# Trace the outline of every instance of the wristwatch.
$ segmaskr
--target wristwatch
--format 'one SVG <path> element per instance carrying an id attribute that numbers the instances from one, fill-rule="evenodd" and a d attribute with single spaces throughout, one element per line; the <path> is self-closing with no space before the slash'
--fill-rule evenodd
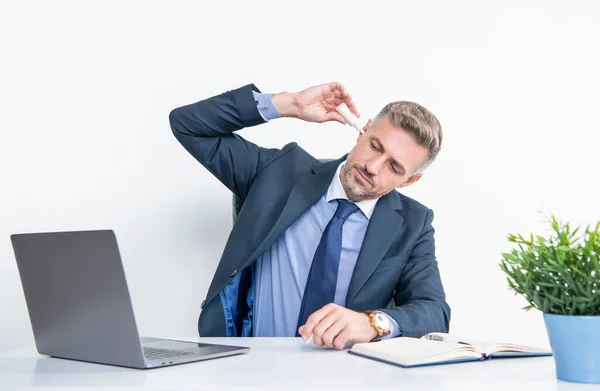
<path id="1" fill-rule="evenodd" d="M 377 339 L 378 339 L 386 335 L 390 334 L 391 330 L 391 323 L 389 319 L 383 312 L 377 311 L 365 311 L 370 318 L 371 324 L 373 328 L 377 331 L 378 335 Z"/>

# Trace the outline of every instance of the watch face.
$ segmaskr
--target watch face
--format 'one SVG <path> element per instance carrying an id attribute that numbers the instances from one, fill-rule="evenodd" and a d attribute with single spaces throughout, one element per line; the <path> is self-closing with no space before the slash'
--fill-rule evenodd
<path id="1" fill-rule="evenodd" d="M 377 313 L 375 316 L 375 322 L 378 327 L 385 331 L 390 330 L 391 326 L 389 319 L 381 313 Z"/>

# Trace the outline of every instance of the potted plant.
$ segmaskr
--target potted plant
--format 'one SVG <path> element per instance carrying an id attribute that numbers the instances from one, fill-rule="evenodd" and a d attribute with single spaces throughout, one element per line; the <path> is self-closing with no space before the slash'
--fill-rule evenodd
<path id="1" fill-rule="evenodd" d="M 528 310 L 535 308 L 543 312 L 544 319 L 555 362 L 557 377 L 562 380 L 589 383 L 600 383 L 600 222 L 591 230 L 589 225 L 578 237 L 579 227 L 572 230 L 569 224 L 560 222 L 553 215 L 551 219 L 552 234 L 545 237 L 531 234 L 528 239 L 521 235 L 508 234 L 508 241 L 518 246 L 508 253 L 502 253 L 501 268 L 506 274 L 509 286 L 515 293 L 523 296 L 530 304 L 523 309 Z"/>

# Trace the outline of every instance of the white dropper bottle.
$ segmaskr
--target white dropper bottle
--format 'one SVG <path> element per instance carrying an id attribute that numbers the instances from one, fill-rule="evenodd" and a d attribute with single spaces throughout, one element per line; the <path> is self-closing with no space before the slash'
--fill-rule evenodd
<path id="1" fill-rule="evenodd" d="M 342 103 L 336 107 L 336 111 L 340 113 L 346 120 L 348 124 L 353 127 L 362 134 L 364 134 L 363 129 L 364 125 L 361 125 L 360 120 L 351 112 L 349 108 L 345 103 Z"/>

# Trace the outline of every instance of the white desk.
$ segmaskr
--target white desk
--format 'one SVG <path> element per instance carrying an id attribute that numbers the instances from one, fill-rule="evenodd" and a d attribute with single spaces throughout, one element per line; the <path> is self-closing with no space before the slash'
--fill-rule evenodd
<path id="1" fill-rule="evenodd" d="M 556 380 L 552 357 L 512 359 L 406 369 L 370 360 L 349 354 L 345 351 L 336 351 L 305 344 L 298 338 L 202 338 L 203 342 L 251 346 L 251 353 L 207 361 L 149 370 L 138 370 L 72 361 L 41 356 L 31 347 L 0 354 L 0 390 L 63 389 L 158 390 L 330 390 L 482 390 L 536 391 L 549 390 L 600 390 L 600 386 L 571 383 Z"/>

